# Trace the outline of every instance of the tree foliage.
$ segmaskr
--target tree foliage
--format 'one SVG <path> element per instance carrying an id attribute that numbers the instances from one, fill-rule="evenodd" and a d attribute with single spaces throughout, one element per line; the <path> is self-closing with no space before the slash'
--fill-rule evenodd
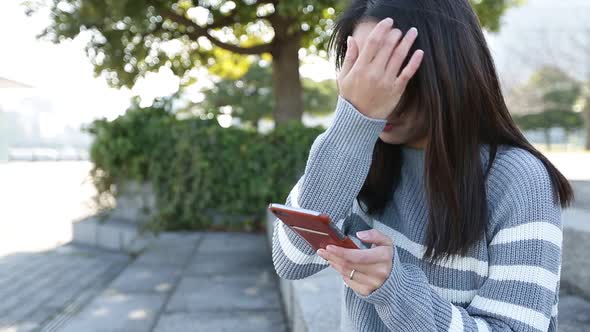
<path id="1" fill-rule="evenodd" d="M 524 85 L 520 87 L 515 91 L 516 96 L 511 99 L 519 99 L 522 103 L 516 107 L 522 107 L 524 110 L 513 109 L 515 120 L 523 130 L 532 130 L 541 129 L 546 131 L 552 128 L 563 128 L 568 132 L 575 129 L 583 128 L 584 124 L 582 115 L 578 112 L 574 112 L 574 106 L 581 96 L 582 88 L 581 83 L 572 78 L 560 69 L 552 66 L 544 66 L 537 70 Z"/>
<path id="2" fill-rule="evenodd" d="M 208 113 L 219 114 L 226 112 L 227 107 L 231 107 L 231 113 L 233 117 L 238 117 L 242 122 L 255 127 L 258 121 L 263 118 L 272 118 L 272 111 L 274 107 L 274 101 L 272 93 L 271 67 L 256 64 L 242 77 L 238 79 L 222 79 L 209 89 L 204 91 L 205 97 L 200 106 Z M 337 88 L 334 80 L 326 80 L 318 82 L 308 78 L 303 78 L 303 94 L 304 112 L 315 115 L 323 115 L 333 110 L 336 104 Z"/>
<path id="3" fill-rule="evenodd" d="M 327 55 L 325 51 L 335 17 L 349 1 L 343 0 L 118 0 L 51 0 L 50 10 L 51 16 L 50 24 L 41 35 L 56 43 L 83 34 L 89 39 L 85 51 L 94 66 L 96 75 L 103 75 L 113 87 L 132 87 L 138 79 L 150 72 L 157 72 L 162 65 L 168 67 L 180 78 L 183 86 L 195 81 L 190 71 L 197 66 L 206 66 L 214 72 L 234 79 L 246 73 L 251 63 L 247 58 L 252 55 L 270 55 L 277 66 L 273 71 L 275 106 L 275 118 L 281 121 L 300 117 L 303 111 L 302 88 L 297 70 L 298 62 L 297 54 L 300 48 L 306 48 L 309 54 Z M 480 19 L 482 25 L 492 31 L 500 29 L 500 17 L 508 7 L 516 5 L 524 0 L 470 0 Z M 29 12 L 33 12 L 41 0 L 28 0 Z"/>
<path id="4" fill-rule="evenodd" d="M 138 77 L 144 76 L 146 72 L 155 71 L 162 66 L 170 66 L 178 76 L 185 77 L 189 70 L 198 65 L 214 66 L 219 63 L 245 63 L 242 55 L 272 53 L 274 44 L 285 42 L 293 35 L 301 35 L 301 47 L 306 48 L 312 53 L 324 54 L 325 46 L 335 16 L 347 1 L 311 0 L 237 0 L 233 1 L 215 0 L 52 0 L 50 25 L 41 34 L 56 43 L 83 34 L 90 35 L 86 51 L 94 66 L 97 74 L 103 73 L 112 85 L 131 87 Z M 493 31 L 499 30 L 501 14 L 509 7 L 521 2 L 521 0 L 471 0 L 483 26 Z M 34 12 L 36 1 L 28 1 L 30 12 Z M 217 47 L 227 52 L 218 51 Z"/>
<path id="5" fill-rule="evenodd" d="M 276 43 L 287 42 L 294 35 L 301 36 L 301 46 L 313 53 L 319 53 L 325 46 L 336 10 L 340 8 L 338 1 L 319 0 L 308 1 L 246 0 L 241 1 L 189 0 L 172 1 L 168 0 L 53 0 L 51 7 L 51 23 L 41 35 L 56 43 L 83 33 L 90 35 L 86 50 L 97 74 L 102 73 L 112 85 L 132 87 L 137 78 L 151 71 L 156 71 L 162 66 L 169 66 L 178 76 L 185 77 L 191 69 L 198 65 L 213 67 L 220 63 L 230 64 L 238 62 L 244 64 L 244 55 L 272 54 Z M 28 8 L 36 8 L 31 3 Z"/>

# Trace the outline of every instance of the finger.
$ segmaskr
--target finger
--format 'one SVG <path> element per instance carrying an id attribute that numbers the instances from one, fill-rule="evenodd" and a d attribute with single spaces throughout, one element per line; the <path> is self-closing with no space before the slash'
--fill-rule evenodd
<path id="1" fill-rule="evenodd" d="M 413 28 L 409 29 L 405 36 L 394 51 L 392 55 L 389 60 L 386 70 L 387 74 L 392 77 L 396 77 L 404 60 L 407 56 L 410 49 L 417 37 L 418 32 L 416 28 L 412 27 Z"/>
<path id="2" fill-rule="evenodd" d="M 358 61 L 362 64 L 367 64 L 371 62 L 377 53 L 383 42 L 385 36 L 387 32 L 391 30 L 393 26 L 393 19 L 387 18 L 378 23 L 373 29 L 367 38 L 367 40 L 363 48 L 360 52 Z"/>
<path id="3" fill-rule="evenodd" d="M 353 264 L 370 264 L 381 263 L 389 260 L 387 250 L 392 250 L 386 247 L 378 247 L 367 249 L 350 249 L 332 245 L 328 245 L 326 249 L 330 253 L 338 256 Z"/>
<path id="4" fill-rule="evenodd" d="M 370 294 L 373 290 L 370 286 L 362 284 L 354 280 L 351 280 L 347 277 L 343 277 L 342 279 L 347 286 L 352 289 L 356 292 L 364 296 L 366 296 Z M 356 278 L 356 272 L 355 274 L 355 278 Z"/>
<path id="5" fill-rule="evenodd" d="M 384 72 L 392 55 L 393 52 L 401 39 L 403 35 L 402 31 L 399 29 L 392 29 L 386 36 L 382 47 L 378 51 L 372 63 L 374 64 Z"/>
<path id="6" fill-rule="evenodd" d="M 340 72 L 340 76 L 342 77 L 346 76 L 353 66 L 358 57 L 358 47 L 356 43 L 356 42 L 352 36 L 349 36 L 347 40 L 347 50 L 343 64 Z"/>
<path id="7" fill-rule="evenodd" d="M 397 92 L 401 94 L 405 89 L 409 81 L 414 75 L 417 71 L 420 65 L 424 55 L 424 52 L 421 50 L 417 50 L 413 55 L 409 62 L 396 80 L 394 88 Z"/>
<path id="8" fill-rule="evenodd" d="M 322 249 L 318 249 L 318 255 L 330 262 L 333 262 L 345 268 L 350 270 L 355 269 L 362 272 L 369 273 L 375 269 L 375 264 L 354 264 L 340 256 L 333 254 Z"/>
<path id="9" fill-rule="evenodd" d="M 360 271 L 355 269 L 355 271 L 353 275 L 353 279 L 350 279 L 350 275 L 353 269 L 338 264 L 329 260 L 330 267 L 331 265 L 336 271 L 340 273 L 343 279 L 357 283 L 364 286 L 369 286 L 373 289 L 377 288 L 379 283 L 376 279 Z"/>
<path id="10" fill-rule="evenodd" d="M 391 238 L 375 229 L 371 229 L 369 230 L 357 232 L 357 237 L 365 242 L 372 243 L 378 246 L 393 246 L 393 242 Z"/>

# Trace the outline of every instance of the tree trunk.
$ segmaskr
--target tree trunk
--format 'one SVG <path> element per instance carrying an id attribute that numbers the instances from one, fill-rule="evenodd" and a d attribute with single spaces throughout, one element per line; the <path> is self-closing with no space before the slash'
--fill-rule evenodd
<path id="1" fill-rule="evenodd" d="M 551 141 L 550 128 L 545 128 L 544 131 L 545 141 L 547 150 L 550 151 L 551 149 Z"/>
<path id="2" fill-rule="evenodd" d="M 590 151 L 590 97 L 586 99 L 585 111 L 584 112 L 585 119 L 586 137 L 585 149 Z"/>
<path id="3" fill-rule="evenodd" d="M 303 112 L 302 87 L 299 71 L 299 60 L 298 55 L 301 41 L 299 36 L 293 36 L 288 38 L 282 39 L 275 37 L 275 45 L 272 53 L 273 59 L 273 69 L 272 73 L 274 90 L 275 106 L 273 113 L 275 122 L 278 125 L 289 120 L 297 120 L 301 121 Z"/>

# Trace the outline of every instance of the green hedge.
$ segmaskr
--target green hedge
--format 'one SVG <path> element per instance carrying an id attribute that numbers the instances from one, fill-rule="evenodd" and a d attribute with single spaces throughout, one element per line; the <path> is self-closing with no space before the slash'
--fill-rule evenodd
<path id="1" fill-rule="evenodd" d="M 316 137 L 324 130 L 320 127 L 310 128 L 294 122 L 286 124 L 267 134 L 236 128 L 222 128 L 213 120 L 188 119 L 178 120 L 161 105 L 148 108 L 131 107 L 125 114 L 112 121 L 98 120 L 86 129 L 95 137 L 90 154 L 94 166 L 91 173 L 98 192 L 97 201 L 101 207 L 108 208 L 116 194 L 116 184 L 128 180 L 152 183 L 156 193 L 158 210 L 147 226 L 153 230 L 197 230 L 210 229 L 257 230 L 261 228 L 265 209 L 269 202 L 282 202 L 304 169 L 310 147 Z"/>

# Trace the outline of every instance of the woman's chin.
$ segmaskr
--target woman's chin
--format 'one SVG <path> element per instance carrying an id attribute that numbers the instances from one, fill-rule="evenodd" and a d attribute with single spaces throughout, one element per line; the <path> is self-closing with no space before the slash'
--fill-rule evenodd
<path id="1" fill-rule="evenodd" d="M 379 137 L 384 143 L 388 144 L 397 145 L 407 143 L 402 138 L 397 135 L 390 133 L 381 133 Z"/>

